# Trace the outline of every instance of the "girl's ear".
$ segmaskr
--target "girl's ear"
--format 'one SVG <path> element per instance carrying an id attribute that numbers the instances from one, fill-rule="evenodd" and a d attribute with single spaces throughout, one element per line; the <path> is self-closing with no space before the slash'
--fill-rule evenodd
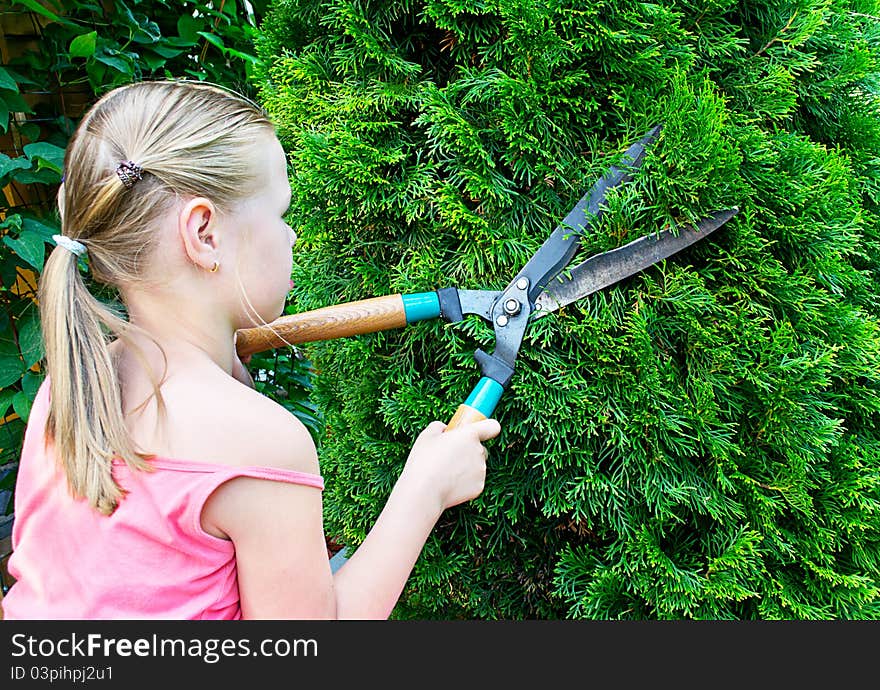
<path id="1" fill-rule="evenodd" d="M 210 271 L 215 264 L 220 261 L 219 239 L 216 208 L 210 200 L 202 197 L 197 197 L 187 201 L 181 209 L 178 216 L 178 231 L 188 258 L 197 266 Z"/>

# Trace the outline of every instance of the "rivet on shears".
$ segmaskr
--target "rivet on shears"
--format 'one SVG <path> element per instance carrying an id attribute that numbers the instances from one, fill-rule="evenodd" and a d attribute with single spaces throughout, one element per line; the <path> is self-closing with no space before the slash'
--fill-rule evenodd
<path id="1" fill-rule="evenodd" d="M 507 316 L 503 314 L 499 315 L 496 319 L 496 323 L 499 327 L 503 327 L 507 325 L 509 320 Z"/>
<path id="2" fill-rule="evenodd" d="M 516 282 L 516 287 L 521 290 L 526 290 L 529 286 L 529 281 L 527 277 L 520 277 Z"/>

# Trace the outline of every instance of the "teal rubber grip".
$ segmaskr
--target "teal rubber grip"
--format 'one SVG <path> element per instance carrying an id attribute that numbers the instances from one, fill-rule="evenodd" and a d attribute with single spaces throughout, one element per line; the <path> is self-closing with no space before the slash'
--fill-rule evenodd
<path id="1" fill-rule="evenodd" d="M 408 324 L 422 320 L 439 317 L 441 313 L 439 298 L 436 292 L 415 293 L 402 295 L 406 321 Z"/>
<path id="2" fill-rule="evenodd" d="M 487 377 L 482 377 L 472 391 L 465 402 L 465 404 L 477 410 L 487 418 L 491 417 L 504 392 L 504 388 L 496 381 Z"/>

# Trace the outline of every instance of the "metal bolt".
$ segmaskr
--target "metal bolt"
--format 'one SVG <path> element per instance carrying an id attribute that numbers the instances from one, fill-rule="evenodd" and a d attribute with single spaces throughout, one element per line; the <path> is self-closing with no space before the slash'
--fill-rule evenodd
<path id="1" fill-rule="evenodd" d="M 507 325 L 509 320 L 507 316 L 502 314 L 503 315 L 499 315 L 496 319 L 496 323 L 499 327 L 503 327 Z"/>
<path id="2" fill-rule="evenodd" d="M 516 287 L 521 290 L 526 290 L 529 286 L 529 280 L 525 277 L 520 277 L 516 282 Z"/>
<path id="3" fill-rule="evenodd" d="M 505 301 L 504 305 L 504 309 L 506 313 L 512 316 L 518 314 L 521 309 L 521 303 L 517 300 L 512 298 Z"/>

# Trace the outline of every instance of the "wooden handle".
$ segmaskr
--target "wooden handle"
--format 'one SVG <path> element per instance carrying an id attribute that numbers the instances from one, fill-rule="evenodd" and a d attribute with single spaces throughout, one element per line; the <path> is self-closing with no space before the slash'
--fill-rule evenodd
<path id="1" fill-rule="evenodd" d="M 504 391 L 504 387 L 496 381 L 487 377 L 482 377 L 473 389 L 463 404 L 459 406 L 447 426 L 446 431 L 471 423 L 481 421 L 489 417 L 494 411 Z"/>
<path id="2" fill-rule="evenodd" d="M 236 348 L 240 357 L 275 348 L 307 342 L 345 337 L 402 327 L 407 324 L 402 294 L 390 295 L 336 305 L 315 310 L 281 317 L 267 325 L 248 329 L 242 329 L 237 332 Z"/>
<path id="3" fill-rule="evenodd" d="M 477 409 L 466 404 L 461 404 L 457 409 L 454 415 L 446 427 L 445 432 L 460 426 L 486 419 L 487 417 Z"/>

